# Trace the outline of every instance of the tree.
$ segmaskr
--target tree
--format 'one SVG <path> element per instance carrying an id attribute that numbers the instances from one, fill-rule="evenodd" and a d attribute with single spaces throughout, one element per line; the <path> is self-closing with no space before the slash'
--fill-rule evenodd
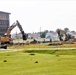
<path id="1" fill-rule="evenodd" d="M 69 28 L 64 28 L 65 33 L 66 32 L 70 32 Z"/>
<path id="2" fill-rule="evenodd" d="M 40 37 L 43 38 L 45 38 L 45 36 L 48 31 L 49 30 L 46 30 L 42 32 L 41 33 Z"/>

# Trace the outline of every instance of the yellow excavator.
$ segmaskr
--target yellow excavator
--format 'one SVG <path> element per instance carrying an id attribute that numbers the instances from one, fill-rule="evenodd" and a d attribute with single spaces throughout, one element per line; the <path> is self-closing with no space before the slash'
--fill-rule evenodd
<path id="1" fill-rule="evenodd" d="M 13 44 L 13 40 L 11 38 L 11 34 L 10 34 L 13 28 L 14 29 L 17 25 L 20 30 L 22 35 L 22 39 L 25 40 L 27 40 L 28 36 L 28 34 L 25 34 L 24 30 L 23 29 L 18 20 L 17 19 L 16 23 L 13 23 L 8 29 L 6 33 L 2 36 L 0 38 L 1 47 L 0 48 L 4 48 L 7 49 L 7 45 L 10 44 L 10 45 Z"/>

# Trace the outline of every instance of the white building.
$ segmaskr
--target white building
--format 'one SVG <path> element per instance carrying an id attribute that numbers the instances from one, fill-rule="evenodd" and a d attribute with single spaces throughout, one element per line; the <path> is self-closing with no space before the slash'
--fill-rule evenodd
<path id="1" fill-rule="evenodd" d="M 12 34 L 11 37 L 13 39 L 18 38 L 22 38 L 22 34 L 20 33 L 16 34 Z"/>
<path id="2" fill-rule="evenodd" d="M 76 32 L 75 31 L 71 31 L 71 35 L 75 37 L 76 39 Z"/>
<path id="3" fill-rule="evenodd" d="M 53 31 L 51 31 L 47 33 L 46 34 L 45 38 L 47 39 L 51 39 L 53 41 L 59 41 L 59 38 L 57 33 Z"/>
<path id="4" fill-rule="evenodd" d="M 36 33 L 28 33 L 28 38 L 31 39 L 31 38 L 34 39 L 39 39 L 40 38 L 40 34 Z"/>

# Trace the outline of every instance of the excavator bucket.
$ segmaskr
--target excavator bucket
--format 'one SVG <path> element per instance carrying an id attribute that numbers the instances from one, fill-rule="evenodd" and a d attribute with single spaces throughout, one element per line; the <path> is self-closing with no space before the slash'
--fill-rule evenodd
<path id="1" fill-rule="evenodd" d="M 23 40 L 27 40 L 28 35 L 26 34 L 24 35 L 22 35 Z"/>
<path id="2" fill-rule="evenodd" d="M 23 30 L 22 32 L 22 38 L 23 40 L 27 40 L 28 36 L 28 34 L 25 34 Z"/>

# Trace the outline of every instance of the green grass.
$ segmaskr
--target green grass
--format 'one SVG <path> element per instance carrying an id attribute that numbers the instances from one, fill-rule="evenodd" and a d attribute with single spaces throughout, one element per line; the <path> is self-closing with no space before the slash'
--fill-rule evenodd
<path id="1" fill-rule="evenodd" d="M 72 50 L 74 49 L 66 50 L 60 49 L 62 50 L 23 50 L 24 53 L 39 53 L 48 54 L 61 55 L 76 55 L 76 49 Z"/>
<path id="2" fill-rule="evenodd" d="M 9 46 L 9 48 L 13 49 L 17 48 L 15 49 L 19 49 L 26 48 L 24 49 L 33 48 L 76 48 L 76 44 L 69 44 L 57 45 L 48 46 L 48 44 L 30 44 L 28 45 L 17 45 Z"/>
<path id="3" fill-rule="evenodd" d="M 54 50 L 56 51 L 50 50 L 42 50 L 38 52 L 38 50 L 32 51 L 34 50 L 23 50 L 25 51 L 10 52 L 3 52 L 3 54 L 1 50 L 0 55 L 0 75 L 76 75 L 76 50 Z M 6 62 L 3 61 L 7 60 L 6 61 Z M 30 52 L 31 51 L 33 52 Z"/>

